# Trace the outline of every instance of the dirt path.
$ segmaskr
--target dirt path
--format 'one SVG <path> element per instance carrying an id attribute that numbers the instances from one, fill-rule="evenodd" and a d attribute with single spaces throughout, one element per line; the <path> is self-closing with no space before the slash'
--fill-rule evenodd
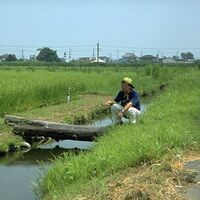
<path id="1" fill-rule="evenodd" d="M 196 154 L 187 159 L 184 163 L 183 168 L 189 172 L 190 172 L 190 176 L 187 177 L 188 183 L 188 185 L 183 187 L 181 190 L 181 193 L 186 199 L 191 200 L 200 200 L 200 154 Z"/>
<path id="2" fill-rule="evenodd" d="M 122 170 L 116 173 L 115 175 L 108 178 L 107 185 L 106 184 L 107 193 L 99 192 L 98 196 L 95 196 L 94 199 L 124 200 L 200 200 L 200 152 L 196 151 L 189 151 L 184 153 L 181 155 L 169 155 L 161 160 L 151 163 L 147 163 L 142 165 L 138 167 L 128 168 L 126 170 Z M 89 199 L 86 197 L 76 198 L 79 199 Z"/>

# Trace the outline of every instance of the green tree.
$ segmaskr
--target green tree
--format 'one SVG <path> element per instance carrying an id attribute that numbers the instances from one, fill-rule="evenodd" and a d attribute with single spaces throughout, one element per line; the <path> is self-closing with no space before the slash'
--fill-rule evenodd
<path id="1" fill-rule="evenodd" d="M 190 52 L 185 52 L 187 53 L 181 53 L 181 57 L 183 60 L 194 59 L 194 55 Z"/>
<path id="2" fill-rule="evenodd" d="M 56 62 L 60 61 L 60 60 L 57 54 L 57 51 L 49 48 L 48 47 L 44 47 L 44 48 L 38 50 L 40 51 L 37 57 L 35 58 L 40 61 L 52 62 Z"/>

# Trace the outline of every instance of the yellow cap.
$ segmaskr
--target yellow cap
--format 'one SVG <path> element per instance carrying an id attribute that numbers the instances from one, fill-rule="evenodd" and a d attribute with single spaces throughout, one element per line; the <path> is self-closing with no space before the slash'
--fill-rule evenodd
<path id="1" fill-rule="evenodd" d="M 129 83 L 129 84 L 133 89 L 134 87 L 132 84 L 132 79 L 128 77 L 126 77 L 122 80 L 124 81 L 128 83 Z"/>

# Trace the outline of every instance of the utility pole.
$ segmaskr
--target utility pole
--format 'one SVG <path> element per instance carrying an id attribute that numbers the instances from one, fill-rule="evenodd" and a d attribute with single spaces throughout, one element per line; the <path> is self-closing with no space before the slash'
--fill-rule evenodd
<path id="1" fill-rule="evenodd" d="M 159 58 L 159 53 L 160 53 L 158 49 L 156 57 Z"/>
<path id="2" fill-rule="evenodd" d="M 69 63 L 71 60 L 71 55 L 72 51 L 69 47 Z"/>
<path id="3" fill-rule="evenodd" d="M 24 50 L 22 48 L 22 55 L 21 58 L 23 62 L 24 59 Z"/>
<path id="4" fill-rule="evenodd" d="M 66 63 L 66 52 L 64 52 L 64 60 Z"/>
<path id="5" fill-rule="evenodd" d="M 110 54 L 110 61 L 112 61 L 112 51 Z"/>
<path id="6" fill-rule="evenodd" d="M 140 57 L 144 56 L 143 55 L 143 51 L 141 49 Z"/>
<path id="7" fill-rule="evenodd" d="M 64 58 L 65 68 L 64 68 L 66 72 L 66 55 L 67 55 L 65 51 L 64 54 Z"/>
<path id="8" fill-rule="evenodd" d="M 95 56 L 95 48 L 93 48 L 93 55 L 92 57 L 94 60 Z"/>
<path id="9" fill-rule="evenodd" d="M 176 55 L 176 57 L 179 58 L 179 54 L 177 50 Z"/>
<path id="10" fill-rule="evenodd" d="M 97 47 L 97 62 L 99 62 L 99 42 L 98 40 Z"/>
<path id="11" fill-rule="evenodd" d="M 117 61 L 119 57 L 119 50 L 117 50 Z"/>

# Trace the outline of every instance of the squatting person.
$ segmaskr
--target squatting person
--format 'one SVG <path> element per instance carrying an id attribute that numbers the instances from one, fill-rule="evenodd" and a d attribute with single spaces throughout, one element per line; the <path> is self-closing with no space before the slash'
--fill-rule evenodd
<path id="1" fill-rule="evenodd" d="M 122 124 L 122 117 L 128 118 L 129 119 L 131 123 L 136 123 L 136 119 L 140 114 L 140 101 L 138 93 L 133 89 L 135 88 L 132 84 L 132 79 L 128 77 L 126 77 L 122 80 L 121 85 L 121 90 L 114 99 L 114 101 L 107 101 L 106 104 L 107 106 L 111 106 L 111 112 L 113 121 L 118 124 Z"/>

